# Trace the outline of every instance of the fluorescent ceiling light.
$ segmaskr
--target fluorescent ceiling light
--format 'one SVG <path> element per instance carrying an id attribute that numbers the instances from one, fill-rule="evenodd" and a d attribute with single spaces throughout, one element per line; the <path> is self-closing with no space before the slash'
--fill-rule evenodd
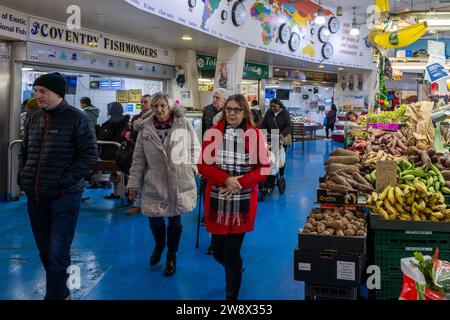
<path id="1" fill-rule="evenodd" d="M 424 20 L 418 20 L 421 22 L 426 21 L 428 25 L 428 27 L 437 27 L 446 26 L 450 27 L 450 19 L 428 19 Z"/>
<path id="2" fill-rule="evenodd" d="M 189 41 L 193 40 L 191 39 L 193 38 L 189 35 L 183 35 L 182 38 L 182 40 Z"/>
<path id="3" fill-rule="evenodd" d="M 337 69 L 340 71 L 344 70 L 344 68 L 340 67 Z"/>
<path id="4" fill-rule="evenodd" d="M 326 67 L 323 65 L 319 65 L 320 66 L 318 67 L 322 69 Z"/>
<path id="5" fill-rule="evenodd" d="M 201 82 L 210 82 L 211 84 L 212 80 L 211 79 L 207 79 L 199 78 L 198 81 Z"/>
<path id="6" fill-rule="evenodd" d="M 34 69 L 33 68 L 25 67 L 21 69 L 23 70 L 21 71 L 33 71 Z"/>

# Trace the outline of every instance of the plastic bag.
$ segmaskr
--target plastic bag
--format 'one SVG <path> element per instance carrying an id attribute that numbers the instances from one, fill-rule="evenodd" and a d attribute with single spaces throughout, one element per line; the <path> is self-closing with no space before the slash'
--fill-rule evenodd
<path id="1" fill-rule="evenodd" d="M 444 293 L 447 297 L 448 296 L 450 295 L 450 262 L 446 261 L 439 260 L 439 252 L 437 249 L 436 252 L 434 259 L 433 271 L 434 283 L 437 287 L 441 288 Z"/>
<path id="2" fill-rule="evenodd" d="M 403 273 L 403 284 L 399 299 L 402 300 L 446 300 L 446 298 L 442 292 L 430 288 L 435 286 L 433 283 L 429 283 L 430 280 L 427 281 L 426 276 L 418 269 L 419 261 L 415 258 L 414 257 L 401 259 L 401 269 Z M 428 256 L 422 257 L 424 262 L 425 261 L 433 264 L 433 270 L 435 269 L 441 271 L 438 267 L 436 267 L 438 259 L 438 251 L 436 248 L 436 253 L 434 258 Z M 437 272 L 432 272 L 434 280 Z M 445 269 L 444 267 L 442 270 L 445 275 Z"/>

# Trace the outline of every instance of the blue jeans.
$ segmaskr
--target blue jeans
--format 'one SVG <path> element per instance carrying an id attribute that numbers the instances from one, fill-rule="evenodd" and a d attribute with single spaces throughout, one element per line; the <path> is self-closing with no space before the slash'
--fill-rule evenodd
<path id="1" fill-rule="evenodd" d="M 41 260 L 46 272 L 46 300 L 63 300 L 69 296 L 70 292 L 67 286 L 68 275 L 67 270 L 71 263 L 70 249 L 73 239 L 78 218 L 81 200 L 82 192 L 67 194 L 57 199 L 39 198 L 38 202 L 34 199 L 28 197 L 28 211 L 33 233 L 39 252 Z"/>
<path id="2" fill-rule="evenodd" d="M 156 229 L 160 228 L 165 227 L 165 222 L 164 217 L 149 217 L 149 220 L 150 226 L 152 229 Z M 181 227 L 181 215 L 177 215 L 179 216 L 169 217 L 168 218 L 169 226 L 174 227 Z"/>

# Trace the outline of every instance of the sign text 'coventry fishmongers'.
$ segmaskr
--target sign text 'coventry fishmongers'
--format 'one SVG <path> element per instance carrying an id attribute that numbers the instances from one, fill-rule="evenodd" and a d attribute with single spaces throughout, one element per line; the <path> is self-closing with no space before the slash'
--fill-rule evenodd
<path id="1" fill-rule="evenodd" d="M 34 18 L 30 18 L 29 36 L 29 40 L 67 48 L 86 50 L 130 58 L 135 58 L 146 61 L 172 65 L 175 63 L 175 55 L 173 51 L 149 44 L 143 43 L 93 31 L 87 29 L 71 30 L 63 24 L 46 20 Z"/>
<path id="2" fill-rule="evenodd" d="M 31 35 L 39 35 L 42 37 L 62 41 L 69 44 L 75 44 L 97 49 L 100 45 L 103 49 L 111 51 L 116 51 L 135 55 L 139 55 L 153 58 L 157 58 L 158 54 L 157 49 L 147 47 L 142 45 L 134 44 L 118 40 L 110 39 L 108 36 L 87 34 L 82 32 L 69 30 L 55 26 L 53 26 L 47 23 L 40 24 L 39 22 L 34 22 L 31 28 Z"/>

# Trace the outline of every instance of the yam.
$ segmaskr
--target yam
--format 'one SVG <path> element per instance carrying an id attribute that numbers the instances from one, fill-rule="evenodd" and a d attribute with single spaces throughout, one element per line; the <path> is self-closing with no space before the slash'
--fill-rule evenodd
<path id="1" fill-rule="evenodd" d="M 450 181 L 450 170 L 444 170 L 441 172 L 444 177 L 446 181 Z"/>
<path id="2" fill-rule="evenodd" d="M 359 172 L 359 167 L 356 165 L 348 165 L 337 163 L 331 163 L 327 168 L 327 172 L 332 172 L 341 170 L 345 172 L 346 173 L 351 174 L 354 172 Z"/>
<path id="3" fill-rule="evenodd" d="M 357 164 L 361 161 L 360 160 L 359 156 L 330 156 L 326 162 L 326 165 L 330 165 L 336 163 L 348 165 L 352 165 Z"/>
<path id="4" fill-rule="evenodd" d="M 450 168 L 450 157 L 448 159 L 447 157 L 444 163 L 444 165 L 446 168 Z"/>
<path id="5" fill-rule="evenodd" d="M 334 150 L 331 155 L 332 156 L 346 156 L 355 157 L 359 157 L 359 154 L 355 152 L 345 149 L 340 148 L 335 150 Z"/>
<path id="6" fill-rule="evenodd" d="M 331 180 L 332 181 L 339 185 L 345 186 L 352 189 L 352 187 L 344 178 L 340 176 L 335 172 L 331 172 L 329 176 Z"/>
<path id="7" fill-rule="evenodd" d="M 372 185 L 364 178 L 357 172 L 354 172 L 352 175 L 353 179 L 361 184 L 365 185 L 371 188 L 372 188 Z"/>
<path id="8" fill-rule="evenodd" d="M 328 181 L 326 184 L 326 189 L 331 191 L 340 193 L 345 192 L 353 191 L 354 190 L 350 187 L 343 185 L 339 185 L 331 181 Z"/>

